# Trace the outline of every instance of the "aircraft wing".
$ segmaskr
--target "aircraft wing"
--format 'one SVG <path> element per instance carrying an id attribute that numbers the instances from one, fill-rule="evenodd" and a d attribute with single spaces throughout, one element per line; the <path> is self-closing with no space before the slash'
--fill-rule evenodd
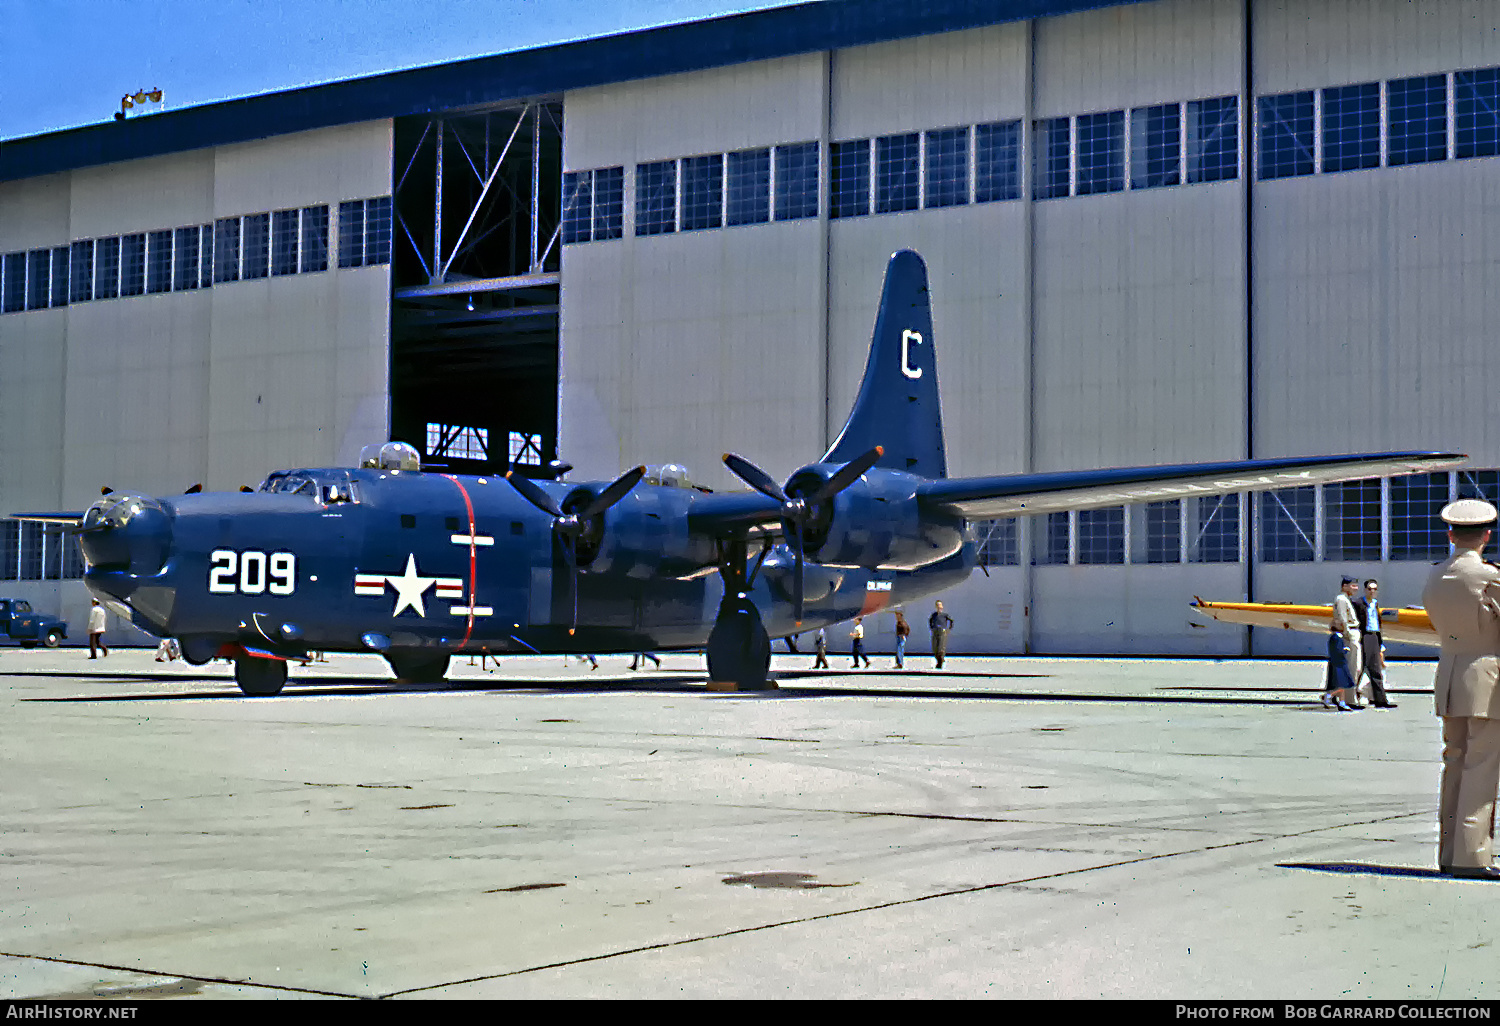
<path id="1" fill-rule="evenodd" d="M 1197 616 L 1223 622 L 1257 627 L 1285 629 L 1324 635 L 1330 633 L 1332 618 L 1331 605 L 1213 602 L 1196 599 L 1190 607 Z M 1438 647 L 1441 643 L 1426 611 L 1418 608 L 1380 609 L 1382 640 Z"/>
<path id="2" fill-rule="evenodd" d="M 1077 509 L 1092 509 L 1186 497 L 1219 495 L 1242 491 L 1262 491 L 1367 478 L 1392 476 L 1452 469 L 1468 458 L 1463 453 L 1405 452 L 1206 463 L 930 480 L 920 485 L 917 496 L 923 508 L 973 519 L 1042 514 Z"/>

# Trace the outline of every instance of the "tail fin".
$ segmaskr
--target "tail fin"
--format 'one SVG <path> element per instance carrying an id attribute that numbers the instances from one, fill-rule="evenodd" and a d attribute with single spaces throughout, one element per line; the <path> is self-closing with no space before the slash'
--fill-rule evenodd
<path id="1" fill-rule="evenodd" d="M 890 258 L 864 377 L 850 415 L 824 462 L 847 463 L 878 444 L 886 450 L 876 466 L 917 474 L 933 480 L 947 476 L 926 267 L 919 254 L 903 249 Z"/>

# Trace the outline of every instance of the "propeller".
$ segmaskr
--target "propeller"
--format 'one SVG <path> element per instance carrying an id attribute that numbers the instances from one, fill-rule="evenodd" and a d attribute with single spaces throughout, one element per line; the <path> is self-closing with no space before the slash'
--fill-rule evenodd
<path id="1" fill-rule="evenodd" d="M 639 466 L 623 474 L 585 504 L 581 509 L 565 510 L 545 491 L 528 478 L 514 472 L 514 467 L 506 476 L 506 480 L 530 503 L 553 518 L 553 529 L 559 539 L 568 562 L 572 592 L 572 619 L 569 634 L 575 634 L 577 625 L 578 567 L 577 549 L 579 540 L 593 520 L 626 496 L 645 475 L 645 466 Z"/>
<path id="2" fill-rule="evenodd" d="M 883 447 L 876 446 L 842 467 L 810 493 L 790 496 L 765 472 L 749 461 L 733 453 L 724 453 L 723 460 L 729 470 L 756 491 L 779 503 L 785 532 L 795 552 L 794 598 L 794 617 L 799 626 L 803 618 L 804 592 L 804 539 L 806 524 L 813 516 L 817 507 L 850 486 L 867 472 L 883 455 Z"/>

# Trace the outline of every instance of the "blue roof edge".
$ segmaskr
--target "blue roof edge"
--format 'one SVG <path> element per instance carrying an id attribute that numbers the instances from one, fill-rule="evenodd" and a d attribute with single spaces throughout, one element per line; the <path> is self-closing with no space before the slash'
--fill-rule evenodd
<path id="1" fill-rule="evenodd" d="M 568 90 L 1071 13 L 1140 2 L 1145 0 L 927 0 L 919 5 L 906 0 L 821 0 L 814 2 L 647 29 L 268 93 L 0 142 L 0 182 L 346 124 L 447 111 L 559 94 Z"/>

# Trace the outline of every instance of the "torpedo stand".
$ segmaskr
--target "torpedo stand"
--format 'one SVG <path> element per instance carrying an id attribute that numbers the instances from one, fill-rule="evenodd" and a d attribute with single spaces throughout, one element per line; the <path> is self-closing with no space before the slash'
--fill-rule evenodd
<path id="1" fill-rule="evenodd" d="M 747 597 L 755 574 L 747 571 L 749 542 L 743 539 L 735 539 L 724 543 L 719 568 L 725 592 L 706 649 L 710 689 L 748 691 L 777 689 L 768 676 L 771 653 L 770 640 L 756 607 Z M 771 545 L 767 542 L 756 564 L 757 571 Z"/>

